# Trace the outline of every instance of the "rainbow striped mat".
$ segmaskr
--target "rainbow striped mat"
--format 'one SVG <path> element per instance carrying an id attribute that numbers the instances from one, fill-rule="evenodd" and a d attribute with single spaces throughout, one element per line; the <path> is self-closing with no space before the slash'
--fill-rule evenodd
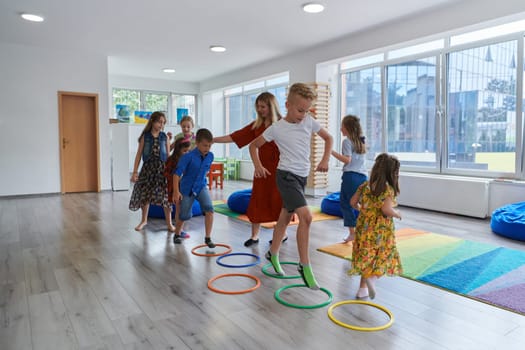
<path id="1" fill-rule="evenodd" d="M 403 267 L 403 277 L 426 283 L 441 288 L 521 314 L 525 316 L 525 252 L 461 239 L 454 237 L 412 229 L 404 228 L 396 231 L 397 246 L 401 256 Z M 339 243 L 317 249 L 318 251 L 351 260 L 352 248 L 351 244 Z"/>

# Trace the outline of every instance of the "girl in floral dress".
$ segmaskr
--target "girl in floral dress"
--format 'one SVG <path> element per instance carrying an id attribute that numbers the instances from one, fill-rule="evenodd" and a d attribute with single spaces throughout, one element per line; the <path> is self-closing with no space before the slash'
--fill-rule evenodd
<path id="1" fill-rule="evenodd" d="M 374 299 L 376 294 L 375 283 L 378 278 L 384 275 L 392 276 L 401 274 L 402 270 L 400 257 L 396 246 L 394 225 L 393 218 L 401 219 L 401 213 L 393 207 L 397 206 L 396 197 L 399 193 L 399 186 L 398 182 L 400 163 L 396 157 L 383 153 L 378 155 L 371 171 L 370 180 L 363 183 L 352 197 L 350 201 L 351 206 L 359 211 L 356 227 L 356 236 L 353 244 L 352 267 L 348 272 L 349 276 L 357 274 L 361 276 L 360 285 L 356 298 L 360 299 L 368 297 Z"/>
<path id="2" fill-rule="evenodd" d="M 171 205 L 168 200 L 167 185 L 166 179 L 164 175 L 165 163 L 168 160 L 169 140 L 166 134 L 162 131 L 166 122 L 165 113 L 157 111 L 151 114 L 150 118 L 138 140 L 139 144 L 135 160 L 131 181 L 135 183 L 128 208 L 133 211 L 141 209 L 142 213 L 141 221 L 134 229 L 138 231 L 142 230 L 147 223 L 148 213 L 150 204 L 154 204 L 163 207 L 165 215 L 168 231 L 176 230 L 172 223 L 171 216 Z M 143 164 L 139 174 L 138 168 L 142 158 Z"/>

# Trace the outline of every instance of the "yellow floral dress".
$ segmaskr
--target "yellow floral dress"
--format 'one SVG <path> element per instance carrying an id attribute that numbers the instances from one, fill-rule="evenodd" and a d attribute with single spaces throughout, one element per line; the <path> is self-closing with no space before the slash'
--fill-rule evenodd
<path id="1" fill-rule="evenodd" d="M 352 263 L 352 267 L 348 272 L 349 275 L 361 275 L 368 277 L 372 275 L 378 276 L 389 275 L 398 275 L 402 273 L 402 269 L 400 257 L 396 246 L 394 225 L 393 218 L 384 216 L 381 209 L 386 198 L 391 197 L 395 205 L 397 205 L 393 188 L 390 186 L 379 196 L 372 195 L 368 180 L 358 188 L 357 192 L 360 197 L 361 208 L 359 214 L 356 225 L 356 236 L 353 244 Z"/>

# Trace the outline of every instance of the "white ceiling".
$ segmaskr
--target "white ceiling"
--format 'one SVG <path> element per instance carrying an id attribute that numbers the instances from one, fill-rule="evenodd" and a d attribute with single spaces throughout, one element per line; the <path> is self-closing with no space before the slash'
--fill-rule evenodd
<path id="1" fill-rule="evenodd" d="M 302 11 L 301 5 L 309 0 L 78 0 L 0 0 L 0 42 L 99 53 L 110 56 L 109 74 L 168 79 L 191 82 L 199 82 L 241 68 L 308 48 L 362 30 L 415 15 L 465 0 L 369 0 L 365 1 L 349 0 L 320 0 L 327 7 L 321 14 L 307 14 Z M 42 23 L 32 23 L 22 20 L 18 15 L 22 12 L 29 12 L 43 15 L 47 20 Z M 215 44 L 227 46 L 227 52 L 219 54 L 210 52 L 208 47 Z M 169 75 L 160 71 L 165 67 L 174 67 L 178 72 Z"/>

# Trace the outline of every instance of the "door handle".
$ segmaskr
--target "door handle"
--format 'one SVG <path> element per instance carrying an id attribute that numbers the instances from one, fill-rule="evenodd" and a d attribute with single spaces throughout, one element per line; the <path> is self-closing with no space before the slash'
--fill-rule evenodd
<path id="1" fill-rule="evenodd" d="M 64 137 L 63 136 L 62 142 L 62 146 L 65 150 L 67 144 L 70 142 Z"/>

